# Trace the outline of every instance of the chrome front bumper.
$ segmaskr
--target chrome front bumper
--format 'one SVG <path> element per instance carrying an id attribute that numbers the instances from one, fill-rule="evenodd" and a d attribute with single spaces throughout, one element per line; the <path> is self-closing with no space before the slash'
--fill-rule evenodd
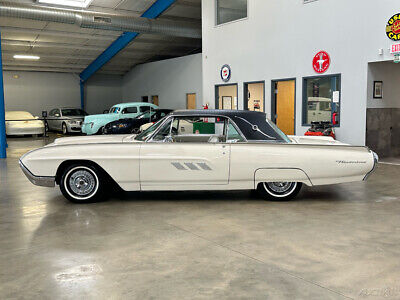
<path id="1" fill-rule="evenodd" d="M 363 180 L 366 181 L 368 178 L 375 170 L 379 161 L 379 157 L 376 152 L 371 151 L 373 155 L 374 163 L 373 167 L 371 171 L 367 173 Z"/>
<path id="2" fill-rule="evenodd" d="M 22 170 L 25 175 L 34 185 L 48 187 L 55 187 L 55 177 L 45 176 L 36 176 L 31 173 L 23 164 L 20 160 L 19 163 Z"/>

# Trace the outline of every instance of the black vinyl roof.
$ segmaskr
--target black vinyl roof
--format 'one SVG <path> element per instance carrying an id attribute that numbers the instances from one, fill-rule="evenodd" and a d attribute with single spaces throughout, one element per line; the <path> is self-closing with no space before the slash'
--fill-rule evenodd
<path id="1" fill-rule="evenodd" d="M 197 110 L 176 110 L 169 115 L 178 116 L 202 116 L 206 117 L 217 116 L 227 117 L 233 120 L 243 134 L 247 140 L 260 141 L 285 141 L 278 131 L 270 125 L 267 121 L 267 115 L 263 112 L 259 112 L 243 110 L 217 110 L 211 109 L 203 110 L 199 109 Z"/>

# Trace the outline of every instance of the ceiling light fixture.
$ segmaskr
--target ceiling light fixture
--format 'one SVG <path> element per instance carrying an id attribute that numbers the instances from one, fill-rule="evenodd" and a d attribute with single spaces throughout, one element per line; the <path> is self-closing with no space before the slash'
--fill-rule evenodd
<path id="1" fill-rule="evenodd" d="M 93 0 L 37 0 L 38 3 L 44 4 L 55 5 L 71 7 L 86 8 L 90 5 Z"/>
<path id="2" fill-rule="evenodd" d="M 39 60 L 40 58 L 40 56 L 32 55 L 14 55 L 14 57 L 13 55 L 14 59 L 18 59 L 33 60 Z"/>

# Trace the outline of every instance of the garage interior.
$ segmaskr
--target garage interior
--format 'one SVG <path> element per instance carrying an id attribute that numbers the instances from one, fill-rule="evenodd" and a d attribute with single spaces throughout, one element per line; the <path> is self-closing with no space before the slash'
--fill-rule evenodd
<path id="1" fill-rule="evenodd" d="M 399 239 L 400 223 L 400 161 L 399 126 L 400 114 L 399 65 L 387 62 L 369 64 L 366 144 L 384 157 L 367 182 L 346 183 L 330 186 L 304 187 L 295 201 L 265 201 L 250 191 L 115 192 L 108 201 L 88 204 L 72 204 L 56 189 L 33 186 L 23 174 L 18 163 L 21 156 L 29 151 L 45 146 L 64 136 L 59 132 L 49 132 L 47 136 L 7 137 L 7 157 L 0 160 L 0 298 L 8 299 L 400 299 L 400 243 Z M 202 39 L 198 37 L 171 36 L 160 33 L 143 33 L 128 37 L 122 31 L 80 27 L 76 25 L 6 16 L 2 7 L 48 7 L 36 1 L 22 0 L 17 3 L 0 1 L 1 50 L 6 111 L 27 111 L 40 118 L 43 112 L 59 107 L 75 107 L 84 109 L 88 114 L 100 114 L 117 103 L 147 101 L 169 109 L 194 109 L 215 102 L 217 109 L 271 110 L 266 99 L 276 97 L 272 110 L 282 110 L 287 134 L 294 134 L 295 104 L 279 102 L 283 92 L 295 101 L 292 86 L 302 84 L 293 80 L 271 81 L 279 92 L 270 94 L 264 91 L 269 82 L 249 81 L 239 93 L 237 83 L 215 85 L 215 99 L 202 99 L 201 74 L 193 74 L 193 69 L 201 68 Z M 152 17 L 169 25 L 196 31 L 201 30 L 202 0 L 92 0 L 87 8 L 68 8 L 56 6 L 60 11 L 90 12 L 100 16 L 140 17 L 157 8 Z M 384 80 L 384 102 L 372 98 L 373 83 L 377 80 Z M 110 58 L 108 50 L 122 36 L 127 44 Z M 41 57 L 38 61 L 13 59 L 15 54 Z M 282 109 L 282 105 L 290 105 L 291 109 Z"/>

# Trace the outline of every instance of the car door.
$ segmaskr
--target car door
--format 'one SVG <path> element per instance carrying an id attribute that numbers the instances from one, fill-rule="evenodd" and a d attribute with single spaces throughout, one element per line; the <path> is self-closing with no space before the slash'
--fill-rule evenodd
<path id="1" fill-rule="evenodd" d="M 62 130 L 62 126 L 63 120 L 62 114 L 60 109 L 57 109 L 56 113 L 55 114 L 54 123 L 55 121 L 55 126 L 56 130 L 62 131 L 60 130 Z"/>
<path id="2" fill-rule="evenodd" d="M 142 190 L 167 190 L 212 189 L 222 185 L 227 185 L 229 181 L 230 145 L 224 142 L 220 142 L 215 132 L 207 131 L 212 126 L 203 122 L 198 122 L 195 124 L 182 124 L 177 128 L 173 127 L 178 117 L 171 117 L 160 127 L 162 127 L 151 140 L 146 142 L 141 145 L 140 154 L 140 178 Z M 225 126 L 223 124 L 219 124 L 218 127 Z M 199 129 L 203 132 L 196 133 Z"/>
<path id="3" fill-rule="evenodd" d="M 49 112 L 49 115 L 47 119 L 47 123 L 49 128 L 49 130 L 56 130 L 56 126 L 55 123 L 56 125 L 55 115 L 57 111 L 57 109 L 54 109 Z"/>

